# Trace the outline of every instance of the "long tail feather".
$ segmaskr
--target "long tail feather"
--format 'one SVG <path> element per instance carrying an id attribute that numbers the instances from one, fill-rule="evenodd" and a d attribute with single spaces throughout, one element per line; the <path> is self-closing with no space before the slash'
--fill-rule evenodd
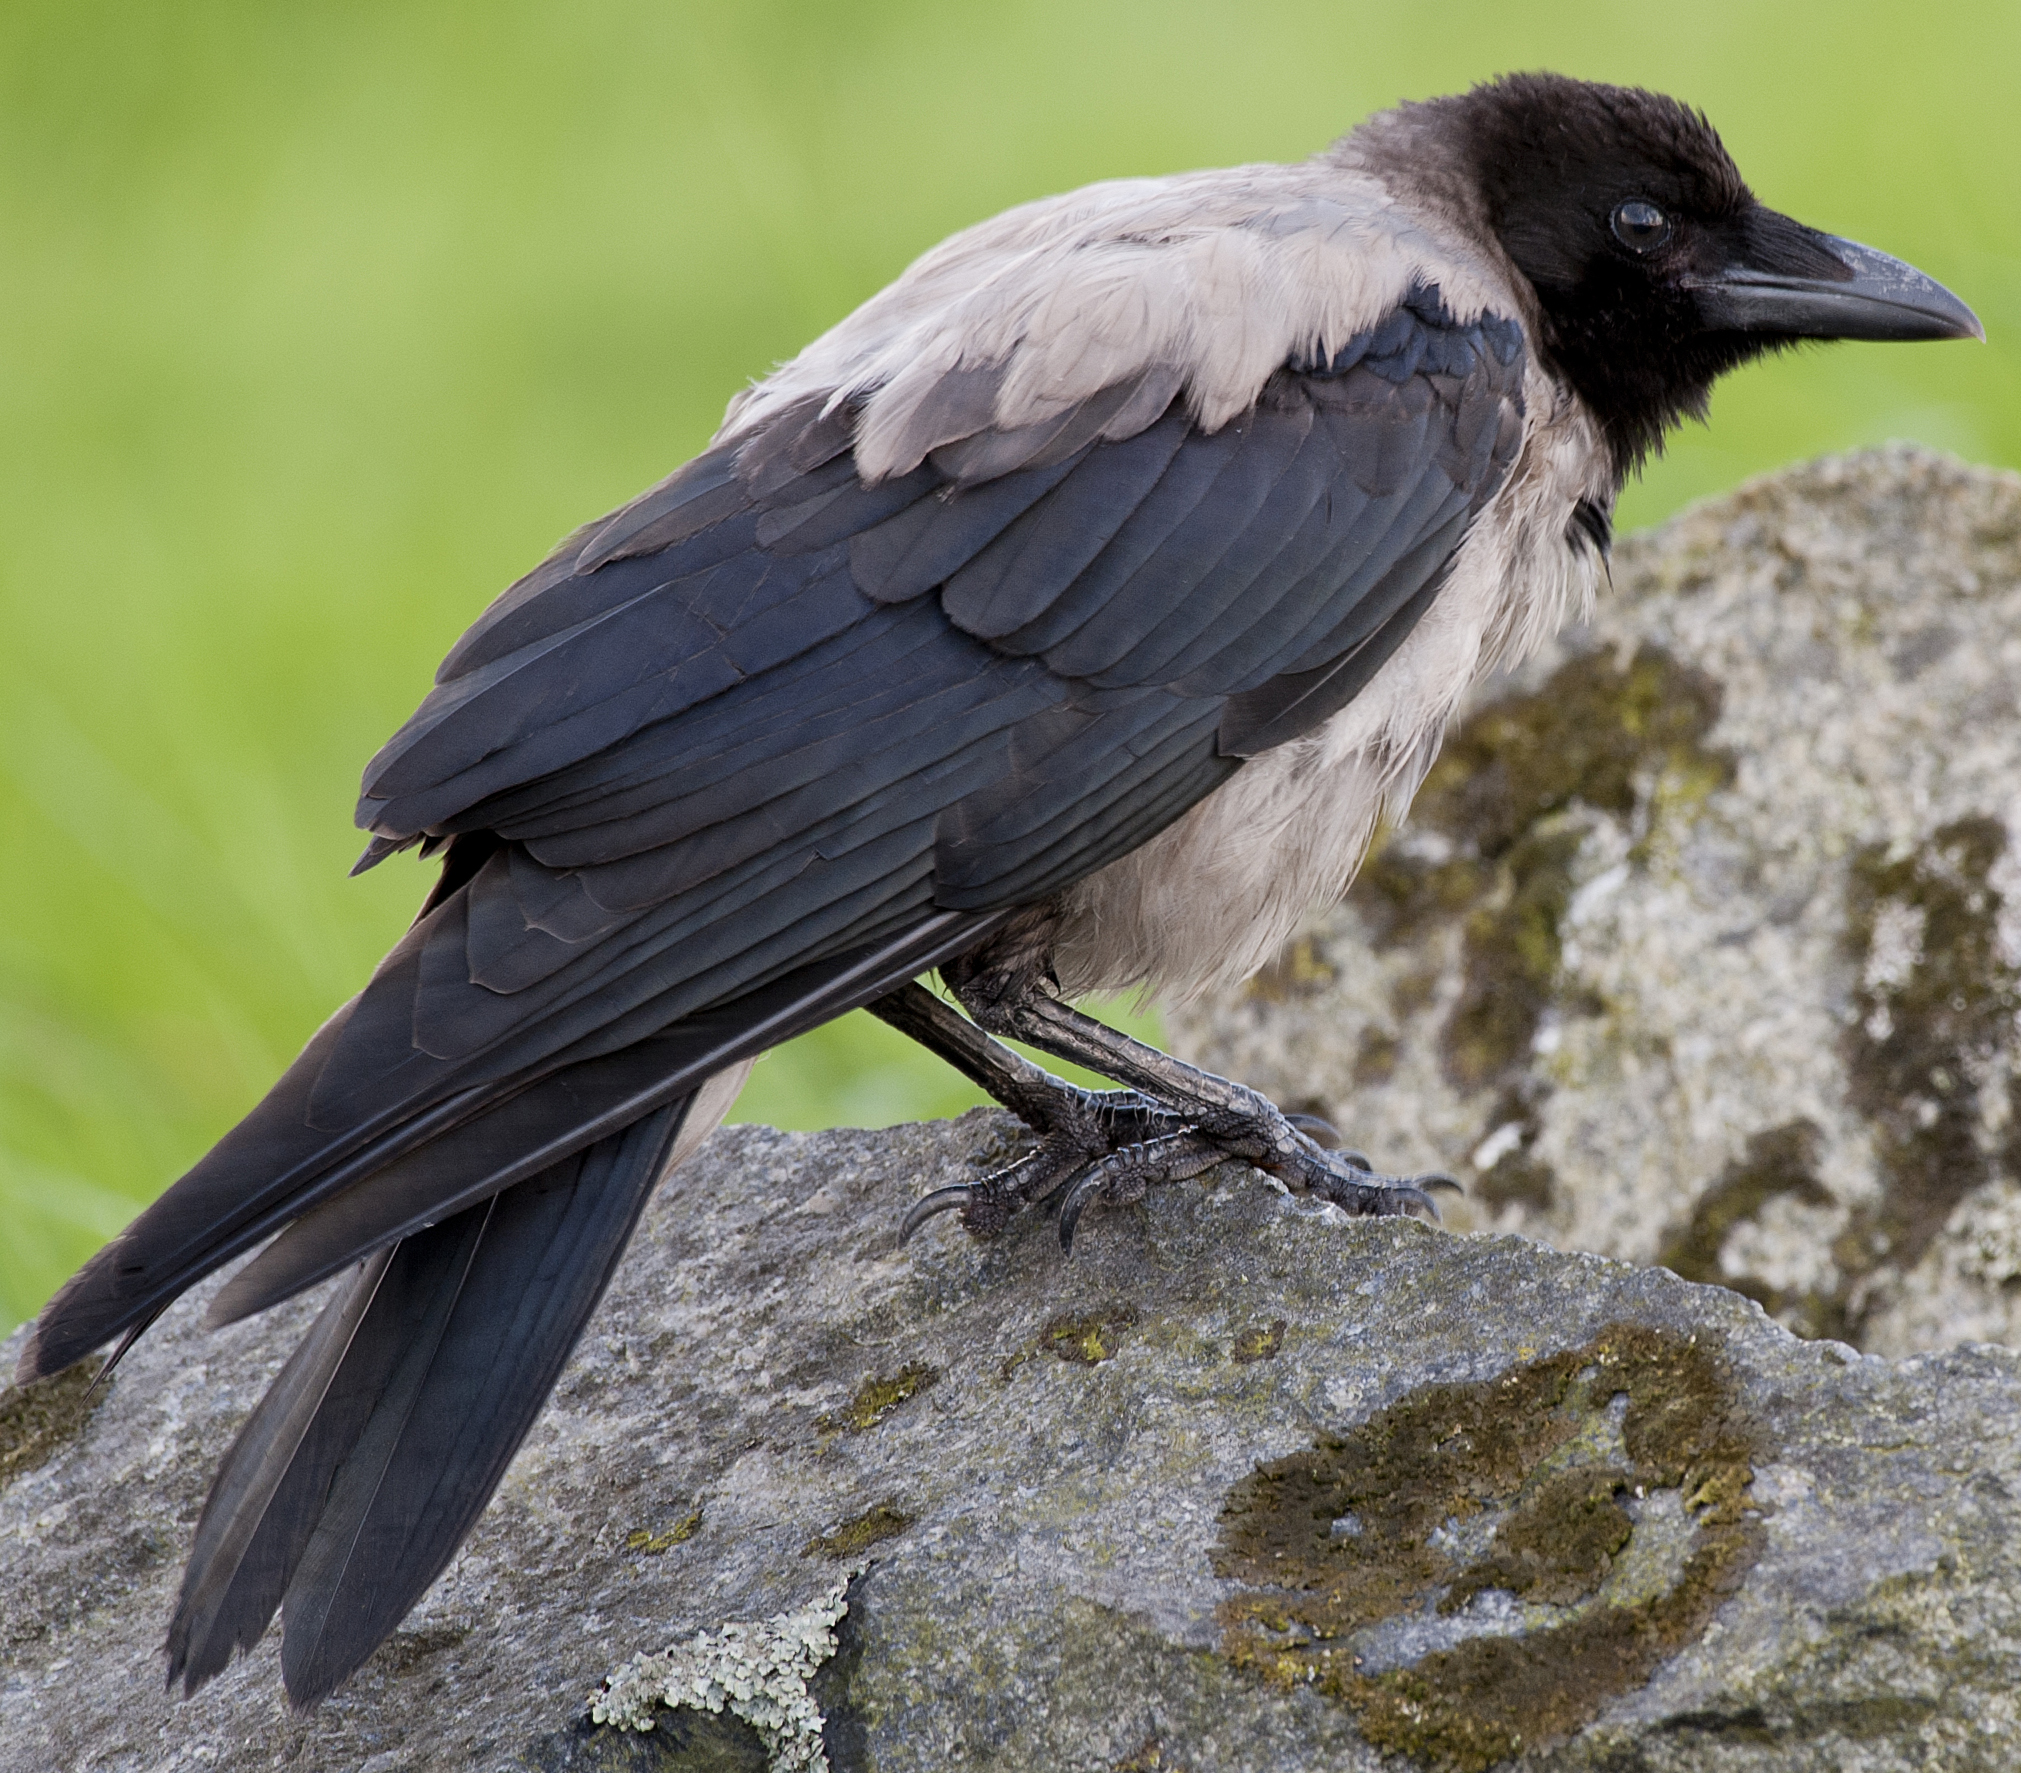
<path id="1" fill-rule="evenodd" d="M 203 1510 L 168 1637 L 169 1685 L 181 1678 L 187 1695 L 224 1669 L 234 1652 L 251 1649 L 269 1625 L 321 1512 L 333 1466 L 360 1431 L 360 1407 L 370 1408 L 353 1364 L 350 1413 L 329 1392 L 397 1249 L 390 1245 L 368 1258 L 325 1308 L 244 1426 L 220 1467 Z"/>
<path id="2" fill-rule="evenodd" d="M 278 1605 L 284 1617 L 283 1677 L 295 1705 L 314 1705 L 368 1658 L 446 1565 L 493 1493 L 591 1315 L 692 1107 L 673 1103 L 576 1156 L 370 1258 L 325 1312 L 240 1434 L 206 1508 L 169 1638 L 170 1676 L 192 1691 L 261 1635 Z"/>

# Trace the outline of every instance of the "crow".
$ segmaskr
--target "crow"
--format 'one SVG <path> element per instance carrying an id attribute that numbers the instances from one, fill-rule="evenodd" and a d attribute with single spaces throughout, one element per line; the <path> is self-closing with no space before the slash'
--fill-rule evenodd
<path id="1" fill-rule="evenodd" d="M 1126 1039 L 1069 1004 L 1097 988 L 1189 993 L 1252 973 L 1310 909 L 1343 893 L 1380 816 L 1402 814 L 1467 686 L 1583 609 L 1604 572 L 1619 487 L 1726 370 L 1802 340 L 1984 338 L 1969 308 L 1915 269 L 1758 203 L 1703 115 L 1659 94 L 1534 73 L 1381 113 L 1311 160 L 1101 184 L 1018 208 L 951 238 L 731 406 L 708 450 L 613 514 L 580 529 L 482 613 L 362 781 L 363 869 L 414 845 L 441 868 L 413 927 L 245 1119 L 54 1296 L 20 1356 L 24 1384 L 136 1335 L 192 1284 L 251 1251 L 209 1307 L 218 1324 L 342 1277 L 219 1467 L 168 1632 L 168 1678 L 192 1693 L 282 1614 L 285 1689 L 306 1708 L 356 1670 L 441 1572 L 487 1503 L 603 1293 L 650 1192 L 722 1119 L 762 1050 L 865 1004 L 963 1070 L 1035 1129 L 1036 1150 L 998 1174 L 926 1195 L 901 1228 L 953 1210 L 979 1233 L 1050 1200 L 1069 1245 L 1082 1213 L 1236 1157 L 1354 1212 L 1429 1212 L 1436 1179 L 1384 1177 L 1258 1095 Z M 997 1043 L 1003 1035 L 1089 1067 L 1119 1087 L 1077 1090 Z M 935 968 L 965 1015 L 915 981 Z"/>

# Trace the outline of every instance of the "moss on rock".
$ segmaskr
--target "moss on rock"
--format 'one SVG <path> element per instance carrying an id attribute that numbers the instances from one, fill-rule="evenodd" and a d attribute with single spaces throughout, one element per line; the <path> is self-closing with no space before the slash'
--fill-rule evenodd
<path id="1" fill-rule="evenodd" d="M 1125 1301 L 1094 1313 L 1056 1316 L 1048 1321 L 1037 1335 L 1026 1341 L 1003 1362 L 999 1372 L 1006 1381 L 1040 1353 L 1048 1353 L 1069 1365 L 1092 1366 L 1111 1360 L 1120 1344 L 1121 1332 L 1133 1327 L 1140 1321 L 1137 1308 Z"/>
<path id="2" fill-rule="evenodd" d="M 1754 1220 L 1771 1201 L 1787 1196 L 1809 1205 L 1830 1206 L 1833 1198 L 1816 1173 L 1822 1130 L 1806 1117 L 1749 1136 L 1743 1156 L 1728 1165 L 1695 1204 L 1690 1218 L 1667 1234 L 1656 1259 L 1686 1280 L 1728 1285 L 1749 1295 L 1773 1314 L 1802 1303 L 1786 1291 L 1750 1275 L 1728 1276 L 1720 1259 L 1728 1239 L 1739 1226 Z"/>
<path id="3" fill-rule="evenodd" d="M 1473 1383 L 1422 1386 L 1351 1432 L 1258 1468 L 1228 1495 L 1213 1567 L 1242 1588 L 1221 1607 L 1223 1655 L 1276 1687 L 1308 1686 L 1351 1709 L 1370 1742 L 1430 1767 L 1473 1773 L 1580 1726 L 1608 1699 L 1646 1681 L 1661 1660 L 1694 1640 L 1760 1552 L 1760 1530 L 1746 1499 L 1764 1431 L 1739 1405 L 1722 1359 L 1697 1340 L 1641 1326 L 1615 1323 L 1581 1346 Z M 1692 1529 L 1683 1559 L 1654 1583 L 1616 1580 L 1654 1497 L 1669 1491 Z M 1499 1610 L 1444 1647 L 1385 1660 L 1381 1627 L 1432 1612 L 1462 1620 L 1489 1589 L 1519 1603 L 1519 1629 Z"/>
<path id="4" fill-rule="evenodd" d="M 826 1436 L 849 1432 L 865 1432 L 881 1423 L 910 1398 L 932 1387 L 940 1377 L 938 1370 L 923 1362 L 911 1362 L 890 1376 L 868 1375 L 862 1380 L 848 1405 L 839 1413 L 825 1414 L 817 1418 L 816 1428 Z"/>
<path id="5" fill-rule="evenodd" d="M 899 1507 L 895 1500 L 887 1500 L 846 1521 L 832 1531 L 811 1537 L 802 1548 L 802 1556 L 820 1556 L 832 1561 L 847 1562 L 857 1559 L 872 1546 L 897 1537 L 914 1524 L 914 1516 Z"/>
<path id="6" fill-rule="evenodd" d="M 1439 1037 L 1446 1075 L 1458 1088 L 1483 1088 L 1514 1077 L 1528 1059 L 1538 1028 L 1560 989 L 1561 924 L 1575 887 L 1573 866 L 1586 832 L 1579 808 L 1626 818 L 1651 799 L 1701 798 L 1732 779 L 1733 759 L 1703 742 L 1720 715 L 1720 688 L 1709 676 L 1645 642 L 1624 667 L 1605 651 L 1575 655 L 1533 693 L 1496 702 L 1476 713 L 1449 741 L 1413 806 L 1412 827 L 1436 838 L 1431 847 L 1390 845 L 1365 868 L 1358 898 L 1384 944 L 1420 942 L 1438 922 L 1459 919 L 1463 930 L 1463 978 Z"/>
<path id="7" fill-rule="evenodd" d="M 1949 822 L 1910 855 L 1890 860 L 1883 845 L 1868 845 L 1854 860 L 1850 881 L 1846 946 L 1858 974 L 1852 1021 L 1843 1040 L 1851 1101 L 1871 1122 L 1887 1188 L 1877 1206 L 1856 1214 L 1840 1241 L 1839 1268 L 1853 1284 L 1880 1265 L 1904 1270 L 1914 1264 L 1964 1196 L 1991 1176 L 1996 1155 L 1980 1141 L 1982 1080 L 1994 1059 L 2013 1044 L 2017 1010 L 2021 1010 L 2021 975 L 2002 953 L 1998 923 L 2003 900 L 1990 879 L 2009 842 L 2003 822 L 1982 814 Z M 2002 1155 L 2010 1174 L 2021 1168 L 2021 1133 Z M 1842 1315 L 1857 1318 L 1857 1304 L 1848 1299 Z"/>
<path id="8" fill-rule="evenodd" d="M 626 1550 L 643 1555 L 656 1556 L 691 1539 L 703 1523 L 704 1510 L 696 1505 L 681 1514 L 665 1527 L 657 1529 L 642 1527 L 629 1530 L 624 1541 Z"/>
<path id="9" fill-rule="evenodd" d="M 86 1362 L 28 1387 L 8 1386 L 0 1395 L 0 1488 L 46 1463 L 60 1448 L 80 1434 L 93 1413 L 108 1397 L 111 1387 L 97 1385 L 99 1366 Z"/>

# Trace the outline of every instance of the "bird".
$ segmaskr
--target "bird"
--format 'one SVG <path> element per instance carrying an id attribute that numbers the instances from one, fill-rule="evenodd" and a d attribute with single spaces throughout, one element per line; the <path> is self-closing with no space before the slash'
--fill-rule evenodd
<path id="1" fill-rule="evenodd" d="M 622 508 L 577 530 L 482 613 L 362 779 L 363 869 L 411 848 L 440 866 L 412 927 L 244 1119 L 54 1295 L 19 1356 L 24 1385 L 138 1336 L 186 1289 L 237 1262 L 207 1310 L 222 1325 L 328 1282 L 328 1299 L 219 1464 L 167 1632 L 167 1679 L 192 1694 L 282 1618 L 282 1681 L 294 1706 L 314 1706 L 360 1667 L 449 1563 L 542 1409 L 651 1196 L 724 1118 L 756 1056 L 865 1005 L 963 1071 L 1033 1129 L 1032 1150 L 994 1175 L 932 1190 L 903 1217 L 903 1236 L 950 1212 L 981 1236 L 1046 1206 L 1069 1248 L 1084 1216 L 1238 1158 L 1351 1213 L 1432 1213 L 1441 1177 L 1387 1177 L 1316 1124 L 1111 1029 L 1074 1005 L 1091 991 L 1199 992 L 1255 972 L 1310 910 L 1343 894 L 1381 819 L 1402 817 L 1468 687 L 1586 609 L 1604 577 L 1618 491 L 1731 368 L 1807 341 L 1984 338 L 1964 302 L 1897 258 L 1796 222 L 1756 199 L 1704 114 L 1660 93 L 1531 72 L 1381 112 L 1306 161 L 1114 181 L 1022 205 L 942 242 L 790 361 L 736 395 L 708 448 Z M 1116 1087 L 1071 1087 L 1001 1040 L 1085 1065 Z"/>

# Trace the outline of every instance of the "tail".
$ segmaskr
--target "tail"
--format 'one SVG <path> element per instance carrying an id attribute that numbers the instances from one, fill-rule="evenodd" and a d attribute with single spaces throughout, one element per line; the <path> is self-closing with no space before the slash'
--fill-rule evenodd
<path id="1" fill-rule="evenodd" d="M 535 1176 L 367 1257 L 327 1306 L 256 1409 L 223 1462 L 201 1518 L 168 1640 L 169 1678 L 191 1693 L 261 1637 L 277 1609 L 283 1614 L 282 1672 L 291 1702 L 303 1709 L 320 1701 L 371 1655 L 445 1567 L 500 1482 L 605 1289 L 656 1180 L 702 1141 L 727 1112 L 749 1066 L 739 1064 L 698 1089 Z"/>

